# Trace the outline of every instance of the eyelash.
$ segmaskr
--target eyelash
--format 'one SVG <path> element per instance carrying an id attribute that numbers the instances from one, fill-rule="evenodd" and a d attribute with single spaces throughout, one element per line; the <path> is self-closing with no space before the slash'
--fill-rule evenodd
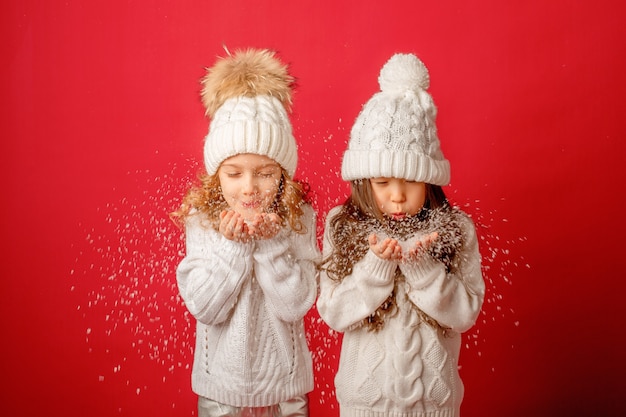
<path id="1" fill-rule="evenodd" d="M 388 181 L 373 181 L 372 183 L 375 185 L 385 185 L 389 183 Z M 416 181 L 406 180 L 405 179 L 405 183 L 408 184 L 412 184 L 416 183 Z"/>
<path id="2" fill-rule="evenodd" d="M 270 178 L 274 176 L 274 173 L 255 173 L 255 176 L 263 178 Z M 227 173 L 226 175 L 229 177 L 233 178 L 237 177 L 241 175 L 241 173 Z"/>

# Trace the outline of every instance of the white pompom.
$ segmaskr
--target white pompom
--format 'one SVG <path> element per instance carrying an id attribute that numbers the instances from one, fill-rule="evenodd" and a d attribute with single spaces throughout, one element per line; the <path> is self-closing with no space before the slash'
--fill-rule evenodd
<path id="1" fill-rule="evenodd" d="M 382 68 L 378 79 L 381 91 L 388 93 L 403 93 L 408 90 L 416 91 L 420 89 L 427 90 L 430 84 L 429 74 L 427 69 L 423 63 L 414 54 L 394 54 Z"/>

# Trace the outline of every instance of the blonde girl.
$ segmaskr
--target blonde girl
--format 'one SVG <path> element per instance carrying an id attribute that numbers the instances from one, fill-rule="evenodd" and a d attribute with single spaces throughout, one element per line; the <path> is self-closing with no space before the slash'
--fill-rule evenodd
<path id="1" fill-rule="evenodd" d="M 202 176 L 200 185 L 191 187 L 174 217 L 184 224 L 186 236 L 186 255 L 176 270 L 180 293 L 189 311 L 196 318 L 196 342 L 192 375 L 192 390 L 198 394 L 198 416 L 203 417 L 241 416 L 268 417 L 308 416 L 307 393 L 313 389 L 312 359 L 306 341 L 303 318 L 316 299 L 316 265 L 319 255 L 316 239 L 314 211 L 306 202 L 302 186 L 293 179 L 297 161 L 297 148 L 287 114 L 291 101 L 292 77 L 271 51 L 250 49 L 219 59 L 202 80 L 202 98 L 212 122 L 203 148 L 206 174 Z"/>

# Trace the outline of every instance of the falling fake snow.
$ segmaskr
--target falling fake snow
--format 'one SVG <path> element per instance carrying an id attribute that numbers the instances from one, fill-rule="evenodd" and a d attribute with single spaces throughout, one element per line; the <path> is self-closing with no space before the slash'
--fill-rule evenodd
<path id="1" fill-rule="evenodd" d="M 513 285 L 513 277 L 516 272 L 530 267 L 522 255 L 517 254 L 517 248 L 527 240 L 524 236 L 505 240 L 492 230 L 508 223 L 508 219 L 504 218 L 495 210 L 483 210 L 479 199 L 460 205 L 461 209 L 471 216 L 475 224 L 481 252 L 483 276 L 486 286 L 486 292 L 482 310 L 476 325 L 464 335 L 465 347 L 469 354 L 473 352 L 478 358 L 482 356 L 481 345 L 488 342 L 488 337 L 482 335 L 482 330 L 487 330 L 490 324 L 504 320 L 509 320 L 509 324 L 518 327 L 520 323 L 514 318 L 515 312 L 511 306 L 507 306 L 503 295 L 507 287 Z"/>
<path id="2" fill-rule="evenodd" d="M 178 293 L 175 276 L 175 269 L 184 254 L 183 232 L 169 218 L 168 213 L 176 208 L 198 169 L 196 162 L 185 168 L 185 174 L 179 174 L 174 166 L 170 174 L 154 177 L 148 172 L 137 171 L 129 174 L 141 180 L 143 192 L 136 199 L 125 197 L 100 209 L 104 224 L 84 230 L 88 249 L 77 254 L 76 265 L 72 272 L 76 282 L 71 289 L 86 288 L 87 298 L 82 298 L 76 310 L 85 318 L 85 337 L 89 351 L 113 351 L 117 333 L 128 335 L 128 355 L 111 369 L 104 369 L 96 376 L 100 382 L 106 383 L 109 376 L 124 373 L 126 363 L 137 360 L 149 360 L 163 367 L 163 380 L 177 369 L 189 370 L 193 360 L 194 336 L 194 321 L 187 311 Z M 465 348 L 481 356 L 480 346 L 488 339 L 480 332 L 492 322 L 514 315 L 514 310 L 505 307 L 502 292 L 502 285 L 512 285 L 512 276 L 518 268 L 529 268 L 522 258 L 513 256 L 514 249 L 525 238 L 503 241 L 491 231 L 491 226 L 498 222 L 508 222 L 493 211 L 482 211 L 478 201 L 460 207 L 474 219 L 480 241 L 484 275 L 487 286 L 484 311 L 480 316 L 478 325 L 465 335 Z M 314 310 L 306 318 L 307 336 L 313 357 L 316 376 L 316 392 L 320 402 L 335 407 L 333 377 L 337 364 L 342 336 L 328 328 Z M 342 160 L 337 152 L 327 152 L 319 163 L 320 172 L 313 171 L 310 182 L 314 207 L 318 212 L 319 226 L 330 207 L 341 203 L 346 196 L 340 192 L 346 186 L 341 180 L 337 161 Z M 139 395 L 148 388 L 132 381 L 133 376 L 127 375 L 127 384 Z M 94 260 L 87 265 L 85 259 Z M 327 177 L 335 178 L 324 182 Z M 321 243 L 321 226 L 319 236 Z"/>
<path id="3" fill-rule="evenodd" d="M 184 252 L 183 232 L 169 219 L 169 212 L 175 208 L 188 184 L 184 176 L 176 174 L 174 169 L 172 174 L 155 177 L 146 172 L 128 173 L 129 178 L 138 179 L 142 192 L 134 199 L 127 196 L 96 210 L 102 215 L 101 220 L 85 230 L 85 243 L 77 254 L 75 266 L 72 271 L 75 281 L 71 291 L 82 294 L 76 311 L 85 319 L 85 338 L 89 352 L 107 355 L 120 363 L 98 371 L 97 380 L 105 384 L 114 374 L 126 378 L 126 385 L 138 395 L 148 388 L 131 372 L 124 374 L 130 363 L 148 360 L 152 365 L 162 367 L 163 381 L 178 369 L 189 369 L 192 360 L 193 338 L 192 320 L 184 306 L 176 288 L 175 269 Z"/>

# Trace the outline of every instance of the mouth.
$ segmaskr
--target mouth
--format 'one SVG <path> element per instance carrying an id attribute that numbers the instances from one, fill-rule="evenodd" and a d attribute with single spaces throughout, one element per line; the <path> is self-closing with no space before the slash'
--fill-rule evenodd
<path id="1" fill-rule="evenodd" d="M 390 217 L 395 220 L 401 220 L 405 218 L 406 218 L 406 213 L 402 212 L 397 212 L 395 213 L 390 213 Z"/>
<path id="2" fill-rule="evenodd" d="M 242 200 L 241 205 L 241 206 L 246 209 L 256 209 L 260 208 L 262 204 L 261 201 L 255 200 L 256 201 L 243 202 Z"/>

